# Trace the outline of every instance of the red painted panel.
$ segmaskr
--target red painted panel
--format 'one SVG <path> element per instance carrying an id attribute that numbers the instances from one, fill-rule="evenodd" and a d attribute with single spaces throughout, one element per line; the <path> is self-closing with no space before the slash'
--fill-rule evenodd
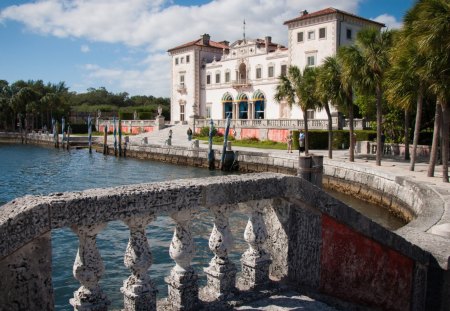
<path id="1" fill-rule="evenodd" d="M 268 139 L 272 141 L 281 142 L 285 143 L 286 141 L 286 139 L 289 133 L 289 130 L 285 129 L 269 129 L 268 134 Z"/>
<path id="2" fill-rule="evenodd" d="M 386 310 L 410 310 L 410 304 L 414 261 L 393 250 L 374 241 L 338 222 L 330 217 L 322 215 L 322 241 L 321 266 L 321 291 L 332 296 L 338 297 L 348 301 L 370 306 L 376 306 Z"/>
<path id="3" fill-rule="evenodd" d="M 255 137 L 259 139 L 260 138 L 259 135 L 260 132 L 259 129 L 248 129 L 242 128 L 241 131 L 241 138 L 251 138 Z"/>

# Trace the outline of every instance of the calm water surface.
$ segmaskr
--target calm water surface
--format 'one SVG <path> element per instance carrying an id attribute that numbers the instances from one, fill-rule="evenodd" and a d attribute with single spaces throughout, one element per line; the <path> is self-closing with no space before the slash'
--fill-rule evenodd
<path id="1" fill-rule="evenodd" d="M 157 162 L 118 158 L 95 153 L 90 154 L 85 150 L 73 150 L 69 152 L 50 148 L 43 148 L 27 145 L 0 144 L 0 206 L 17 197 L 28 194 L 43 195 L 55 192 L 73 191 L 116 186 L 128 184 L 169 180 L 183 178 L 202 177 L 222 175 L 222 171 L 211 171 L 204 169 L 171 165 Z M 130 271 L 123 265 L 123 258 L 129 235 L 128 227 L 121 222 L 116 221 L 109 223 L 107 228 L 98 235 L 97 243 L 105 265 L 105 273 L 100 281 L 102 287 L 111 301 L 113 310 L 121 308 L 123 299 L 120 291 L 123 281 L 130 275 Z M 68 301 L 80 284 L 72 277 L 72 268 L 78 245 L 78 239 L 71 229 L 52 230 L 53 278 L 56 310 L 73 310 Z M 168 253 L 170 242 L 172 238 L 174 225 L 170 218 L 161 216 L 146 229 L 153 256 L 153 263 L 150 269 L 150 274 L 159 291 L 159 297 L 166 297 L 168 288 L 163 281 L 174 264 Z M 203 210 L 197 216 L 193 226 L 196 248 L 196 256 L 193 260 L 193 266 L 200 275 L 200 280 L 204 282 L 202 267 L 206 267 L 212 255 L 208 248 L 208 241 L 212 226 L 212 217 Z M 230 220 L 236 249 L 230 257 L 239 267 L 239 259 L 247 244 L 243 240 L 243 233 L 247 219 L 244 215 L 236 214 Z M 382 213 L 381 220 L 385 225 L 390 226 L 389 222 L 396 222 L 384 210 L 377 208 L 376 214 Z M 368 205 L 357 201 L 349 204 L 369 210 L 373 210 Z"/>

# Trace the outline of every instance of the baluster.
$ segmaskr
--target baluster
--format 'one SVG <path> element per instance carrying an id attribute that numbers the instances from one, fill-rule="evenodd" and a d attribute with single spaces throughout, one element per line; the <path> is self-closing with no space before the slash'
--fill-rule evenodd
<path id="1" fill-rule="evenodd" d="M 124 258 L 124 263 L 126 267 L 130 269 L 132 273 L 124 282 L 121 291 L 124 296 L 124 310 L 128 311 L 137 310 L 144 311 L 156 310 L 156 295 L 157 291 L 147 272 L 152 263 L 152 255 L 146 235 L 146 228 L 148 224 L 156 218 L 152 213 L 151 215 L 126 217 L 124 221 L 130 230 L 130 236 Z"/>
<path id="2" fill-rule="evenodd" d="M 81 283 L 81 287 L 78 290 L 74 292 L 74 298 L 70 299 L 70 303 L 74 308 L 74 310 L 93 311 L 102 311 L 107 309 L 109 302 L 106 296 L 99 285 L 99 280 L 104 272 L 104 265 L 96 244 L 96 235 L 107 226 L 104 222 L 100 224 L 85 226 L 73 226 L 72 229 L 79 237 L 79 246 L 73 268 L 73 276 Z"/>
<path id="3" fill-rule="evenodd" d="M 192 236 L 191 226 L 192 212 L 187 210 L 170 214 L 176 223 L 175 229 L 169 252 L 171 258 L 175 261 L 176 265 L 171 271 L 169 276 L 165 280 L 168 285 L 168 303 L 174 308 L 180 310 L 189 310 L 194 308 L 198 302 L 198 277 L 190 263 L 195 254 L 194 244 Z"/>
<path id="4" fill-rule="evenodd" d="M 267 231 L 264 223 L 261 202 L 256 202 L 247 204 L 251 207 L 251 214 L 244 233 L 244 239 L 249 244 L 249 248 L 244 253 L 241 258 L 242 268 L 242 275 L 239 281 L 240 289 L 252 289 L 268 283 L 269 281 L 269 268 L 271 261 L 270 256 L 264 249 L 264 244 L 267 238 Z"/>
<path id="5" fill-rule="evenodd" d="M 207 294 L 215 299 L 224 299 L 232 295 L 235 290 L 236 272 L 237 270 L 234 264 L 229 260 L 228 255 L 233 245 L 233 239 L 229 225 L 229 210 L 233 207 L 227 205 L 225 206 L 217 206 L 210 209 L 214 215 L 214 226 L 209 241 L 209 248 L 214 254 L 214 256 L 210 262 L 209 267 L 203 269 L 208 279 L 206 288 Z"/>

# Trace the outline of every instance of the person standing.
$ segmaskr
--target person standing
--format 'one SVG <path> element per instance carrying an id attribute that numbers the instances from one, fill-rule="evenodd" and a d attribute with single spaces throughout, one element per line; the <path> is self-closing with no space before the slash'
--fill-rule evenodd
<path id="1" fill-rule="evenodd" d="M 292 148 L 293 138 L 292 131 L 289 131 L 289 133 L 287 137 L 287 151 L 288 153 L 292 153 Z"/>
<path id="2" fill-rule="evenodd" d="M 188 141 L 191 141 L 193 132 L 191 128 L 189 127 L 187 131 Z"/>
<path id="3" fill-rule="evenodd" d="M 305 133 L 304 135 L 303 130 L 300 130 L 299 135 L 299 152 L 300 154 L 305 151 Z"/>

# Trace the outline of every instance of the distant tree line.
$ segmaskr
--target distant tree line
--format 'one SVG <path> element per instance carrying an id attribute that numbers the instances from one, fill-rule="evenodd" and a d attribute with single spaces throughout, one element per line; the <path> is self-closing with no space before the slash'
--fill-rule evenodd
<path id="1" fill-rule="evenodd" d="M 56 84 L 50 83 L 45 84 L 42 80 L 31 80 L 25 81 L 21 80 L 11 83 L 5 80 L 0 80 L 0 130 L 15 131 L 20 124 L 30 130 L 39 129 L 45 127 L 50 128 L 52 118 L 59 120 L 63 117 L 82 123 L 88 115 L 95 117 L 100 112 L 103 117 L 114 116 L 137 116 L 142 119 L 154 118 L 157 114 L 157 109 L 160 104 L 163 108 L 163 115 L 170 120 L 170 98 L 139 95 L 131 96 L 126 92 L 116 93 L 109 92 L 105 87 L 95 88 L 90 88 L 84 93 L 70 92 L 64 81 Z"/>

